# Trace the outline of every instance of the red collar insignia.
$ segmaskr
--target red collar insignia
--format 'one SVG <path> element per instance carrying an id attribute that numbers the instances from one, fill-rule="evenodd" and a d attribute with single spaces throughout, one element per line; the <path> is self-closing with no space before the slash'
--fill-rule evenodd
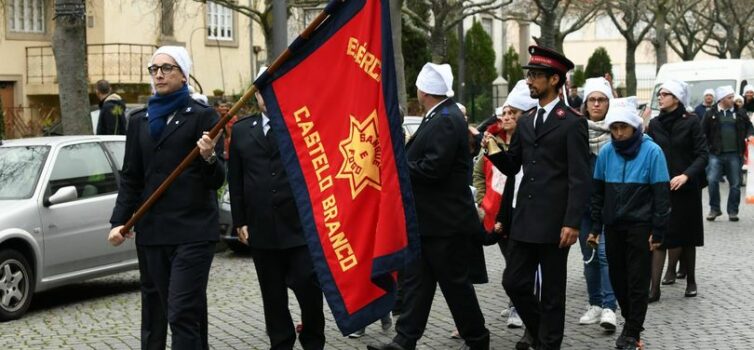
<path id="1" fill-rule="evenodd" d="M 564 119 L 565 117 L 565 111 L 563 109 L 559 108 L 555 111 L 555 112 L 559 120 L 560 119 Z"/>

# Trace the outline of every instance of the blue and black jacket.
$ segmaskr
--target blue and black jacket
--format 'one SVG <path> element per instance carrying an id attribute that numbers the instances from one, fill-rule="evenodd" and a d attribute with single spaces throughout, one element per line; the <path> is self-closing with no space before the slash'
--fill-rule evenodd
<path id="1" fill-rule="evenodd" d="M 608 227 L 623 228 L 647 226 L 651 229 L 654 242 L 662 242 L 668 223 L 670 211 L 669 176 L 664 154 L 659 146 L 648 135 L 643 135 L 641 147 L 635 158 L 628 160 L 616 152 L 611 142 L 602 147 L 596 161 L 593 179 L 594 190 L 592 196 L 592 232 L 600 232 L 603 224 Z"/>

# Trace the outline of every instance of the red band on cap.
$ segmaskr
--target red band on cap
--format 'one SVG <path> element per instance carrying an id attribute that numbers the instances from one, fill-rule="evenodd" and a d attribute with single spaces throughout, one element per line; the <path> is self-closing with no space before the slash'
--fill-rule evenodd
<path id="1" fill-rule="evenodd" d="M 560 71 L 564 73 L 568 71 L 566 66 L 560 62 L 551 58 L 544 56 L 532 56 L 530 60 L 529 64 L 541 64 L 549 66 Z"/>

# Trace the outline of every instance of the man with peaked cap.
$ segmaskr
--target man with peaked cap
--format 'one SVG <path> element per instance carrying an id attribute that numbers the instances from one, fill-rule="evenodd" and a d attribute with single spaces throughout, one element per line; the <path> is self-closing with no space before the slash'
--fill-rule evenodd
<path id="1" fill-rule="evenodd" d="M 392 342 L 384 344 L 367 346 L 371 350 L 413 350 L 424 332 L 437 286 L 439 284 L 461 337 L 465 342 L 460 349 L 489 349 L 489 335 L 474 289 L 469 278 L 469 241 L 472 235 L 483 233 L 468 182 L 470 160 L 467 125 L 460 110 L 453 100 L 452 82 L 453 78 L 450 66 L 427 63 L 418 75 L 416 83 L 418 100 L 427 112 L 420 126 L 406 145 L 406 154 L 414 194 L 421 241 L 421 253 L 405 270 L 403 287 L 404 295 L 402 312 L 397 320 L 395 328 L 397 333 Z"/>
<path id="2" fill-rule="evenodd" d="M 155 94 L 149 98 L 147 108 L 136 112 L 130 117 L 120 185 L 116 204 L 110 221 L 113 227 L 108 238 L 111 244 L 118 245 L 135 234 L 140 274 L 142 306 L 141 349 L 165 349 L 168 324 L 172 330 L 172 349 L 208 349 L 206 288 L 216 243 L 219 239 L 218 224 L 217 191 L 225 181 L 225 165 L 216 155 L 222 152 L 222 140 L 210 139 L 207 133 L 220 120 L 216 112 L 208 106 L 191 98 L 188 83 L 192 62 L 184 47 L 162 46 L 154 53 L 147 67 Z M 163 194 L 136 224 L 133 232 L 121 236 L 121 229 L 147 197 L 152 194 L 187 155 L 198 145 L 200 154 Z"/>
<path id="3" fill-rule="evenodd" d="M 290 350 L 295 346 L 296 334 L 288 305 L 288 288 L 293 291 L 300 306 L 303 326 L 299 338 L 302 348 L 308 350 L 321 350 L 325 347 L 324 321 L 322 291 L 319 286 L 300 221 L 293 194 L 282 160 L 275 133 L 266 114 L 266 107 L 261 94 L 257 91 L 256 97 L 261 113 L 244 118 L 234 124 L 229 149 L 228 181 L 233 221 L 240 241 L 250 247 L 262 297 L 265 323 L 271 349 Z"/>
<path id="4" fill-rule="evenodd" d="M 565 312 L 567 258 L 570 246 L 577 241 L 581 221 L 590 193 L 589 152 L 586 120 L 558 99 L 558 93 L 565 82 L 565 74 L 574 67 L 572 62 L 556 51 L 536 46 L 529 46 L 531 59 L 524 68 L 528 69 L 526 77 L 531 97 L 538 100 L 537 107 L 520 118 L 509 149 L 505 151 L 489 151 L 487 156 L 506 176 L 513 177 L 523 168 L 523 179 L 517 195 L 510 231 L 507 265 L 503 278 L 503 285 L 527 328 L 531 333 L 535 347 L 540 350 L 560 349 L 563 337 Z M 535 274 L 538 264 L 541 268 L 541 289 L 539 298 L 532 293 L 535 285 Z"/>
<path id="5" fill-rule="evenodd" d="M 740 201 L 741 171 L 743 158 L 747 139 L 752 137 L 754 133 L 751 122 L 743 109 L 736 109 L 733 101 L 735 92 L 731 86 L 722 86 L 715 89 L 717 106 L 707 111 L 702 122 L 702 129 L 706 137 L 709 149 L 709 162 L 707 168 L 707 174 L 710 212 L 707 217 L 707 221 L 714 221 L 716 217 L 722 215 L 720 202 L 719 185 L 723 172 L 727 175 L 730 189 L 727 202 L 727 212 L 730 221 L 739 221 L 738 214 Z"/>

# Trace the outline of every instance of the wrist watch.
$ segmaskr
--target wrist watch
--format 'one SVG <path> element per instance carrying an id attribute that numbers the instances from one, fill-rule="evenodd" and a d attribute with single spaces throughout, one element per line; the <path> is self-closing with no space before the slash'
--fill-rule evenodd
<path id="1" fill-rule="evenodd" d="M 204 159 L 206 163 L 210 164 L 210 165 L 215 163 L 217 160 L 216 151 L 215 153 L 214 149 L 212 153 L 208 158 Z"/>

